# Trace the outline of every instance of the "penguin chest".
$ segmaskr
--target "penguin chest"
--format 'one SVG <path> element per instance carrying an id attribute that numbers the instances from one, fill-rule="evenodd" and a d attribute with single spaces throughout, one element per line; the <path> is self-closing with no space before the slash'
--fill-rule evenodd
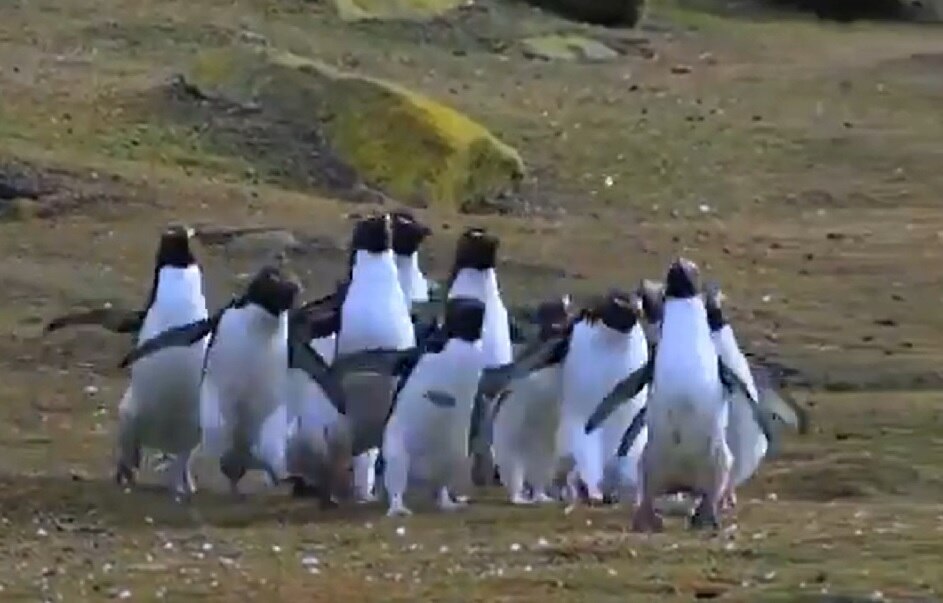
<path id="1" fill-rule="evenodd" d="M 154 412 L 172 417 L 190 417 L 195 410 L 198 397 L 207 337 L 186 348 L 167 348 L 141 360 L 131 366 L 131 384 L 136 412 L 140 415 L 149 415 Z M 139 339 L 140 343 L 166 330 L 206 318 L 207 312 L 201 296 L 198 300 L 186 297 L 173 304 L 154 304 L 145 319 Z"/>
<path id="2" fill-rule="evenodd" d="M 287 390 L 288 371 L 287 366 L 287 344 L 280 329 L 258 329 L 256 325 L 246 324 L 234 320 L 229 323 L 221 323 L 217 339 L 208 352 L 206 378 L 212 382 L 219 394 L 222 408 L 233 405 L 241 406 L 240 412 L 266 417 L 281 403 Z"/>
<path id="3" fill-rule="evenodd" d="M 391 278 L 381 279 L 371 282 L 361 281 L 352 283 L 342 306 L 342 325 L 338 343 L 338 351 L 349 352 L 378 347 L 402 349 L 415 346 L 415 334 L 405 298 L 394 273 Z"/>
<path id="4" fill-rule="evenodd" d="M 412 458 L 438 454 L 444 451 L 466 450 L 471 418 L 472 407 L 481 372 L 479 368 L 462 363 L 457 355 L 443 353 L 424 356 L 399 394 L 394 415 L 398 428 L 404 431 L 406 446 Z"/>
<path id="5" fill-rule="evenodd" d="M 560 420 L 560 410 L 562 375 L 562 368 L 557 365 L 536 371 L 515 384 L 503 402 L 495 421 L 495 440 L 519 449 L 528 449 L 538 446 L 552 446 Z"/>
<path id="6" fill-rule="evenodd" d="M 508 312 L 500 296 L 495 293 L 485 300 L 486 307 L 482 337 L 482 349 L 487 367 L 498 366 L 511 362 L 513 358 Z"/>
<path id="7" fill-rule="evenodd" d="M 571 346 L 563 365 L 563 413 L 578 418 L 584 418 L 589 416 L 604 396 L 608 394 L 617 383 L 631 373 L 630 355 L 626 337 L 615 339 L 610 337 L 611 333 L 600 335 L 595 328 L 581 323 L 576 326 L 571 341 Z"/>

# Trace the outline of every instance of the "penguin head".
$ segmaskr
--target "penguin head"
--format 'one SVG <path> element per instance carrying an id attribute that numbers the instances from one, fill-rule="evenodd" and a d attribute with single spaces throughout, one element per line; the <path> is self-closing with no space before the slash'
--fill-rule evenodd
<path id="1" fill-rule="evenodd" d="M 418 251 L 421 244 L 431 233 L 431 229 L 417 220 L 409 211 L 397 211 L 391 213 L 392 231 L 392 245 L 395 255 L 410 256 Z"/>
<path id="2" fill-rule="evenodd" d="M 459 296 L 448 299 L 446 306 L 444 328 L 447 339 L 458 339 L 472 343 L 481 339 L 484 321 L 485 305 L 481 300 L 475 298 Z"/>
<path id="3" fill-rule="evenodd" d="M 463 233 L 457 243 L 453 275 L 463 269 L 486 270 L 496 267 L 497 252 L 499 245 L 499 239 L 482 228 L 470 228 Z"/>
<path id="4" fill-rule="evenodd" d="M 351 242 L 351 253 L 361 250 L 373 253 L 381 253 L 391 249 L 393 236 L 390 214 L 379 214 L 361 218 L 354 226 Z"/>
<path id="5" fill-rule="evenodd" d="M 636 295 L 641 299 L 642 307 L 642 312 L 648 324 L 656 324 L 662 321 L 664 307 L 663 309 L 664 284 L 648 279 L 643 279 L 639 284 L 635 291 Z"/>
<path id="6" fill-rule="evenodd" d="M 722 303 L 725 297 L 719 285 L 714 282 L 705 283 L 704 292 L 704 299 L 709 327 L 712 332 L 719 330 L 727 323 L 722 308 Z"/>
<path id="7" fill-rule="evenodd" d="M 641 299 L 637 296 L 617 290 L 611 290 L 607 295 L 600 299 L 591 311 L 592 317 L 611 329 L 621 333 L 629 333 L 636 324 L 641 313 L 642 309 Z"/>
<path id="8" fill-rule="evenodd" d="M 194 235 L 194 229 L 181 225 L 172 225 L 167 227 L 161 235 L 156 257 L 156 266 L 158 270 L 166 266 L 170 267 L 183 268 L 193 265 L 196 261 L 191 249 L 191 242 Z"/>
<path id="9" fill-rule="evenodd" d="M 277 316 L 293 307 L 297 298 L 301 291 L 301 286 L 297 278 L 285 272 L 281 267 L 269 265 L 262 268 L 253 278 L 248 287 L 245 300 L 259 306 L 274 316 Z"/>
<path id="10" fill-rule="evenodd" d="M 698 295 L 700 287 L 700 281 L 699 268 L 694 262 L 687 259 L 678 257 L 670 266 L 667 272 L 665 283 L 665 297 L 679 299 L 687 299 L 692 298 Z"/>
<path id="11" fill-rule="evenodd" d="M 539 328 L 539 338 L 542 340 L 547 340 L 554 336 L 562 333 L 568 328 L 571 317 L 571 301 L 569 295 L 565 295 L 555 299 L 546 301 L 539 304 L 536 310 L 536 317 Z"/>

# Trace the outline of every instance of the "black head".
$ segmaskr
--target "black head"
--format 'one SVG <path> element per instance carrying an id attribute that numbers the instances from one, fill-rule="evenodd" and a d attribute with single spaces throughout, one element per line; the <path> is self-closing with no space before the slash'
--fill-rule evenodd
<path id="1" fill-rule="evenodd" d="M 444 329 L 446 337 L 450 339 L 454 338 L 469 342 L 474 342 L 481 339 L 484 320 L 485 304 L 476 298 L 458 296 L 448 299 L 446 306 Z"/>
<path id="2" fill-rule="evenodd" d="M 722 303 L 724 299 L 724 295 L 718 284 L 712 282 L 705 284 L 704 290 L 704 299 L 708 322 L 711 332 L 716 331 L 722 328 L 726 323 L 722 308 Z"/>
<path id="3" fill-rule="evenodd" d="M 592 311 L 594 318 L 613 330 L 623 333 L 628 333 L 637 323 L 641 310 L 641 301 L 637 296 L 613 289 L 595 305 Z"/>
<path id="4" fill-rule="evenodd" d="M 352 252 L 363 250 L 372 253 L 381 253 L 390 249 L 392 245 L 392 229 L 390 216 L 386 214 L 373 215 L 360 219 L 354 226 L 351 242 Z"/>
<path id="5" fill-rule="evenodd" d="M 249 285 L 245 296 L 245 300 L 261 307 L 274 316 L 278 315 L 292 308 L 301 290 L 301 286 L 297 278 L 288 274 L 279 267 L 273 266 L 266 266 L 255 275 Z"/>
<path id="6" fill-rule="evenodd" d="M 540 329 L 538 337 L 542 340 L 547 340 L 556 335 L 562 333 L 568 328 L 571 315 L 571 304 L 569 295 L 566 295 L 559 298 L 543 302 L 536 308 L 536 318 Z"/>
<path id="7" fill-rule="evenodd" d="M 180 225 L 174 225 L 168 227 L 161 235 L 155 262 L 157 270 L 166 267 L 185 268 L 197 263 L 190 246 L 194 232 L 191 228 Z"/>
<path id="8" fill-rule="evenodd" d="M 646 320 L 649 324 L 656 324 L 662 321 L 663 315 L 663 302 L 664 288 L 662 284 L 648 279 L 643 279 L 640 283 L 635 292 L 641 300 L 643 313 Z"/>
<path id="9" fill-rule="evenodd" d="M 409 256 L 417 252 L 421 244 L 431 233 L 431 229 L 416 220 L 412 214 L 406 211 L 398 211 L 390 213 L 392 224 L 392 246 L 395 254 L 403 256 Z"/>
<path id="10" fill-rule="evenodd" d="M 665 296 L 677 299 L 685 299 L 692 298 L 698 295 L 700 287 L 700 282 L 699 269 L 695 263 L 684 258 L 677 258 L 670 266 L 667 273 L 666 278 Z"/>
<path id="11" fill-rule="evenodd" d="M 499 245 L 499 241 L 497 237 L 480 228 L 472 228 L 464 231 L 457 244 L 453 274 L 457 274 L 459 270 L 467 268 L 478 270 L 493 269 L 496 265 L 497 252 Z"/>

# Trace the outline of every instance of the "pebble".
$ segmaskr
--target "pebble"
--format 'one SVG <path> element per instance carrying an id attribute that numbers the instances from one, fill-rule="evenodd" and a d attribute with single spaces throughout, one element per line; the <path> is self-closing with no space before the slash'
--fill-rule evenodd
<path id="1" fill-rule="evenodd" d="M 510 546 L 510 551 L 513 552 L 518 552 L 520 551 L 522 547 L 519 543 L 512 543 Z"/>
<path id="2" fill-rule="evenodd" d="M 395 531 L 396 535 L 401 537 L 405 536 L 406 532 L 406 528 L 402 526 L 398 526 Z"/>
<path id="3" fill-rule="evenodd" d="M 131 596 L 131 591 L 127 589 L 124 589 L 118 593 L 118 598 L 121 599 L 129 599 Z"/>
<path id="4" fill-rule="evenodd" d="M 87 385 L 83 390 L 85 394 L 89 396 L 93 396 L 97 394 L 99 392 L 99 388 L 93 385 Z"/>

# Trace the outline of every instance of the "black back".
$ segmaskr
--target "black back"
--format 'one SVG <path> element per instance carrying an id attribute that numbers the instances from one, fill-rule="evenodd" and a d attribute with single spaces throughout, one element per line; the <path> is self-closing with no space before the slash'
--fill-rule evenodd
<path id="1" fill-rule="evenodd" d="M 460 270 L 464 269 L 485 270 L 495 268 L 499 243 L 498 238 L 481 228 L 470 228 L 463 233 L 457 243 L 453 267 L 446 287 L 446 291 L 450 290 L 455 278 Z"/>
<path id="2" fill-rule="evenodd" d="M 262 268 L 249 283 L 246 293 L 237 305 L 243 307 L 250 303 L 255 304 L 275 316 L 291 309 L 295 304 L 297 297 L 301 291 L 301 285 L 297 278 L 287 273 L 279 267 L 270 265 Z"/>
<path id="3" fill-rule="evenodd" d="M 681 299 L 692 298 L 699 294 L 700 288 L 700 278 L 698 266 L 693 262 L 684 258 L 677 258 L 669 267 L 665 281 L 665 296 L 670 298 Z"/>
<path id="4" fill-rule="evenodd" d="M 349 253 L 348 276 L 348 282 L 352 276 L 353 265 L 356 252 L 362 250 L 371 253 L 381 253 L 391 249 L 393 236 L 390 214 L 376 214 L 359 219 L 354 227 L 352 234 Z"/>
<path id="5" fill-rule="evenodd" d="M 636 290 L 636 294 L 641 298 L 643 313 L 647 322 L 651 324 L 655 324 L 661 322 L 664 311 L 661 285 L 653 281 L 647 280 L 642 280 Z"/>
<path id="6" fill-rule="evenodd" d="M 150 309 L 156 296 L 160 272 L 162 268 L 167 267 L 186 268 L 198 262 L 192 252 L 191 245 L 193 231 L 184 225 L 171 225 L 166 228 L 160 238 L 155 260 L 151 287 L 144 308 L 145 315 Z"/>
<path id="7" fill-rule="evenodd" d="M 396 255 L 405 256 L 410 256 L 417 252 L 422 243 L 431 233 L 431 229 L 421 223 L 408 211 L 397 211 L 390 214 L 392 225 L 392 247 Z"/>
<path id="8" fill-rule="evenodd" d="M 641 309 L 641 301 L 634 295 L 617 290 L 612 290 L 596 302 L 583 317 L 590 323 L 598 321 L 610 328 L 621 333 L 629 333 L 638 320 Z"/>
<path id="9" fill-rule="evenodd" d="M 715 283 L 707 283 L 704 289 L 704 296 L 705 306 L 709 328 L 713 332 L 720 330 L 727 322 L 722 309 L 723 294 L 719 286 Z"/>

